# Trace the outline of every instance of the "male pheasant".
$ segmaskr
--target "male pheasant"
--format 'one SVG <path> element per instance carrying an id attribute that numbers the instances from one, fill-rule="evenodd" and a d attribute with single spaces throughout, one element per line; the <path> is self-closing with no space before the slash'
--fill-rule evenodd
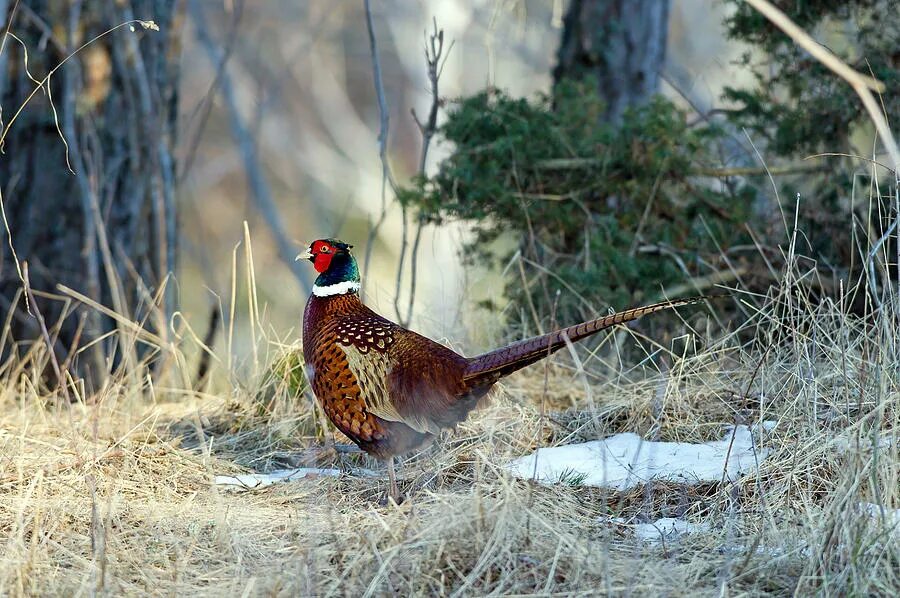
<path id="1" fill-rule="evenodd" d="M 350 252 L 352 246 L 335 239 L 316 240 L 298 259 L 310 259 L 319 274 L 305 308 L 303 323 L 303 349 L 310 383 L 325 412 L 336 427 L 367 453 L 387 461 L 392 497 L 398 498 L 392 457 L 422 447 L 444 428 L 451 428 L 465 419 L 498 380 L 561 349 L 567 341 L 574 342 L 608 328 L 658 311 L 701 301 L 703 297 L 664 302 L 616 313 L 512 344 L 471 358 L 467 358 L 427 338 L 393 323 L 365 306 L 359 298 L 360 276 L 356 261 Z"/>

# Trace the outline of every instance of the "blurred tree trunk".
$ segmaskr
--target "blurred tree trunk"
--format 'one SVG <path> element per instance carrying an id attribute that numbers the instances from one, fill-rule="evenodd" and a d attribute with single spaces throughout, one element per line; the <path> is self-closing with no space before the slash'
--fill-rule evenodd
<path id="1" fill-rule="evenodd" d="M 566 78 L 579 80 L 591 76 L 596 79 L 600 96 L 606 100 L 607 108 L 604 118 L 611 122 L 619 122 L 627 106 L 644 104 L 658 91 L 659 75 L 665 59 L 669 16 L 670 0 L 571 0 L 565 19 L 557 66 L 553 73 L 555 84 Z"/>
<path id="2" fill-rule="evenodd" d="M 75 350 L 115 329 L 114 321 L 77 303 L 64 312 L 64 302 L 40 292 L 59 294 L 57 285 L 65 285 L 135 321 L 148 321 L 148 328 L 165 336 L 169 298 L 158 295 L 163 279 L 174 269 L 176 242 L 173 149 L 176 137 L 177 89 L 179 50 L 176 3 L 170 0 L 22 0 L 16 9 L 11 1 L 2 13 L 6 24 L 13 10 L 11 30 L 23 43 L 8 37 L 0 62 L 0 95 L 4 128 L 37 85 L 30 77 L 40 80 L 76 48 L 121 23 L 136 19 L 156 22 L 159 32 L 138 24 L 122 27 L 87 46 L 53 75 L 48 86 L 36 93 L 8 130 L 0 160 L 0 184 L 17 259 L 29 262 L 31 283 L 54 342 L 59 361 L 90 381 L 99 381 L 104 371 L 124 358 L 125 335 L 108 335 L 88 352 L 77 355 Z M 20 354 L 41 337 L 37 321 L 26 312 L 20 293 L 22 286 L 10 246 L 4 238 L 0 268 L 0 308 L 11 323 L 11 336 Z M 2 348 L 6 356 L 13 347 L 9 342 Z"/>

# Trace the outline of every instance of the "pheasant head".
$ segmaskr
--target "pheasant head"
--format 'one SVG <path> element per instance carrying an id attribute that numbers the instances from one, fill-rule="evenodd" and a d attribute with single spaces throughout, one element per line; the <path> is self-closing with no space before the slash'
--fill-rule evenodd
<path id="1" fill-rule="evenodd" d="M 307 259 L 313 263 L 314 267 L 319 274 L 313 286 L 313 295 L 321 297 L 357 293 L 360 288 L 360 279 L 359 270 L 355 259 L 349 251 L 353 246 L 336 239 L 330 238 L 313 241 L 305 252 L 298 255 L 296 259 Z"/>

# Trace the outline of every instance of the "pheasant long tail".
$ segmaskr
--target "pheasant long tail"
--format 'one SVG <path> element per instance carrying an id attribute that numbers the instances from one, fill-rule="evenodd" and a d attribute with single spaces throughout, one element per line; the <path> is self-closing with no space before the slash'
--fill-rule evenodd
<path id="1" fill-rule="evenodd" d="M 656 312 L 681 306 L 699 303 L 711 297 L 699 296 L 685 299 L 668 301 L 619 312 L 600 318 L 575 325 L 546 334 L 516 342 L 501 348 L 471 358 L 464 375 L 464 380 L 469 388 L 475 388 L 484 384 L 491 384 L 499 379 L 539 360 L 562 348 L 567 342 L 574 342 L 616 325 L 625 323 Z"/>

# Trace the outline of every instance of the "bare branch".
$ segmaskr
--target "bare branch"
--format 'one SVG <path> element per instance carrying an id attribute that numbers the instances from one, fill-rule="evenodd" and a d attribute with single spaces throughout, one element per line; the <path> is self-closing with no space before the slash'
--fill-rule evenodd
<path id="1" fill-rule="evenodd" d="M 389 113 L 384 90 L 381 69 L 369 0 L 364 0 L 366 22 L 372 63 L 374 84 L 379 108 L 380 128 L 378 137 L 379 149 L 379 156 L 382 163 L 383 175 L 389 183 L 392 190 L 396 193 L 398 188 L 387 158 L 387 152 L 390 122 Z"/>
<path id="2" fill-rule="evenodd" d="M 381 70 L 369 0 L 364 0 L 365 15 L 372 62 L 374 84 L 379 108 L 380 126 L 378 138 L 379 152 L 382 168 L 381 212 L 374 226 L 370 229 L 364 261 L 364 273 L 368 274 L 370 261 L 375 239 L 386 218 L 387 212 L 386 187 L 388 182 L 396 197 L 397 187 L 387 157 L 387 149 L 390 120 L 382 81 Z M 367 275 L 363 280 L 368 279 Z"/>
<path id="3" fill-rule="evenodd" d="M 689 176 L 695 176 L 725 178 L 734 176 L 785 175 L 825 171 L 827 167 L 815 164 L 798 164 L 766 168 L 756 167 L 724 167 L 720 168 L 708 167 L 700 167 L 689 169 L 685 174 Z M 572 170 L 587 169 L 601 166 L 604 162 L 598 158 L 564 158 L 560 159 L 548 159 L 537 162 L 534 167 L 539 170 Z M 557 197 L 548 199 L 565 198 Z"/>
<path id="4" fill-rule="evenodd" d="M 416 231 L 411 251 L 410 262 L 411 275 L 410 282 L 409 299 L 407 308 L 406 319 L 407 324 L 411 320 L 416 291 L 417 277 L 418 252 L 420 245 L 422 231 L 424 227 L 424 222 L 420 216 L 417 223 Z"/>
<path id="5" fill-rule="evenodd" d="M 444 48 L 444 31 L 438 28 L 436 21 L 433 17 L 433 32 L 426 39 L 424 48 L 431 95 L 431 103 L 426 123 L 421 123 L 413 109 L 412 114 L 422 136 L 422 146 L 418 171 L 418 177 L 424 177 L 426 172 L 428 154 L 431 141 L 437 130 L 437 117 L 440 106 L 439 82 L 447 57 L 443 52 Z M 405 320 L 407 323 L 411 320 L 416 291 L 418 254 L 424 221 L 418 217 L 415 237 L 411 251 L 410 264 L 411 271 L 410 290 Z M 399 278 L 397 291 L 399 296 Z M 453 45 L 452 41 L 447 54 Z"/>
<path id="6" fill-rule="evenodd" d="M 394 297 L 394 307 L 396 316 L 399 323 L 403 326 L 408 326 L 409 322 L 403 317 L 400 305 L 400 295 L 402 283 L 404 265 L 408 246 L 408 237 L 409 221 L 406 206 L 401 204 L 402 219 L 401 248 L 398 261 Z"/>
<path id="7" fill-rule="evenodd" d="M 215 92 L 219 86 L 221 78 L 233 53 L 237 36 L 243 13 L 244 0 L 234 4 L 234 15 L 224 45 L 224 51 L 220 58 L 215 77 L 200 100 L 186 120 L 185 127 L 189 126 L 198 117 L 201 123 L 196 127 L 196 133 L 191 140 L 184 144 L 188 149 L 185 154 L 181 170 L 177 177 L 179 183 L 185 179 L 193 167 L 202 138 L 202 133 L 211 115 L 214 102 Z"/>
<path id="8" fill-rule="evenodd" d="M 427 158 L 431 140 L 437 129 L 437 116 L 440 105 L 439 94 L 439 80 L 443 67 L 446 62 L 446 57 L 441 61 L 444 43 L 444 31 L 437 28 L 436 19 L 433 19 L 434 32 L 425 40 L 425 56 L 432 100 L 427 120 L 422 124 L 413 108 L 412 113 L 413 117 L 422 135 L 423 143 L 419 164 L 418 172 L 420 176 L 424 175 L 427 163 Z"/>
<path id="9" fill-rule="evenodd" d="M 379 229 L 386 217 L 387 205 L 385 198 L 386 188 L 389 184 L 396 198 L 399 189 L 387 159 L 387 151 L 390 120 L 384 89 L 370 4 L 370 0 L 363 0 L 371 53 L 374 83 L 380 114 L 379 153 L 382 165 L 382 210 L 377 221 L 370 231 L 363 270 L 368 273 L 372 249 Z M 426 37 L 424 47 L 430 91 L 432 100 L 427 118 L 422 123 L 413 109 L 411 114 L 418 127 L 423 139 L 417 174 L 424 177 L 431 140 L 437 131 L 437 116 L 440 106 L 439 81 L 446 59 L 444 52 L 444 33 L 433 18 L 433 32 Z M 394 307 L 397 319 L 401 325 L 408 326 L 411 319 L 416 290 L 418 253 L 424 223 L 421 218 L 417 219 L 416 230 L 410 257 L 411 276 L 408 303 L 404 314 L 400 304 L 400 299 L 404 270 L 409 244 L 409 215 L 406 206 L 401 204 L 403 222 L 394 297 Z"/>
<path id="10" fill-rule="evenodd" d="M 223 69 L 220 76 L 219 89 L 228 113 L 233 135 L 244 163 L 252 198 L 275 238 L 280 256 L 305 291 L 309 292 L 312 286 L 307 271 L 294 261 L 296 251 L 287 234 L 280 214 L 257 154 L 256 144 L 238 108 L 232 81 L 227 69 Z M 213 66 L 217 68 L 221 61 L 220 52 L 206 28 L 206 19 L 201 4 L 196 0 L 190 0 L 188 5 L 198 38 Z"/>
<path id="11" fill-rule="evenodd" d="M 398 188 L 388 161 L 387 154 L 390 120 L 384 90 L 381 69 L 369 0 L 364 0 L 366 22 L 369 39 L 372 62 L 374 84 L 379 108 L 380 122 L 380 129 L 378 138 L 379 146 L 379 155 L 382 165 L 382 209 L 379 217 L 369 236 L 364 264 L 365 273 L 368 274 L 372 248 L 379 229 L 385 220 L 387 211 L 387 204 L 385 196 L 386 188 L 385 181 L 389 184 L 396 199 Z M 401 248 L 398 262 L 394 301 L 394 305 L 396 316 L 401 325 L 409 325 L 404 321 L 399 305 L 403 274 L 403 270 L 408 243 L 408 214 L 405 206 L 401 204 L 402 220 Z"/>
<path id="12" fill-rule="evenodd" d="M 823 46 L 817 42 L 787 17 L 783 12 L 766 0 L 745 0 L 790 37 L 800 46 L 825 66 L 845 80 L 855 91 L 868 112 L 883 143 L 892 160 L 895 177 L 900 173 L 900 152 L 887 123 L 871 92 L 883 93 L 886 89 L 883 83 L 860 73 L 853 69 Z"/>

